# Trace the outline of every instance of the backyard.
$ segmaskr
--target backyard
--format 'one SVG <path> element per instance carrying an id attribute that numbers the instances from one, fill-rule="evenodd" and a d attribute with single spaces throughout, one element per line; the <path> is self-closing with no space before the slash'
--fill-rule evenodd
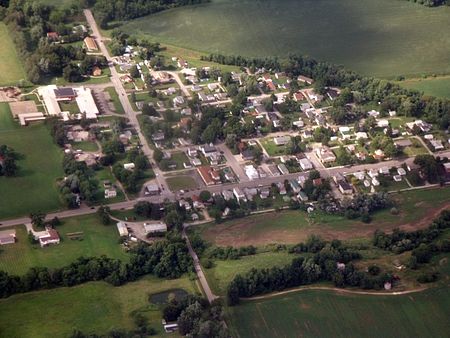
<path id="1" fill-rule="evenodd" d="M 155 41 L 205 52 L 230 54 L 260 57 L 274 55 L 285 57 L 290 53 L 298 53 L 345 66 L 360 73 L 381 77 L 407 76 L 450 72 L 448 57 L 450 50 L 450 37 L 446 32 L 450 30 L 450 8 L 444 6 L 431 8 L 405 1 L 372 0 L 312 0 L 252 1 L 214 0 L 210 3 L 173 9 L 131 21 L 121 27 L 125 32 L 145 35 Z"/>
<path id="2" fill-rule="evenodd" d="M 60 244 L 42 248 L 38 244 L 30 245 L 25 227 L 21 226 L 16 227 L 17 237 L 17 243 L 1 247 L 0 255 L 0 270 L 13 274 L 21 275 L 27 272 L 29 268 L 38 266 L 51 268 L 64 266 L 71 263 L 81 256 L 97 256 L 106 255 L 107 257 L 124 260 L 128 260 L 128 255 L 120 245 L 118 232 L 114 224 L 106 226 L 101 223 L 95 214 L 62 220 L 62 225 L 57 227 L 61 240 Z M 76 238 L 71 239 L 71 234 L 77 234 Z"/>
<path id="3" fill-rule="evenodd" d="M 119 287 L 115 287 L 103 282 L 93 282 L 69 288 L 61 288 L 15 295 L 8 298 L 0 300 L 0 336 L 14 338 L 63 337 L 69 337 L 75 328 L 85 333 L 102 335 L 113 329 L 134 329 L 133 318 L 129 315 L 133 312 L 138 312 L 148 319 L 151 327 L 155 329 L 158 336 L 165 335 L 161 322 L 162 314 L 159 306 L 149 303 L 148 299 L 150 294 L 175 289 L 182 289 L 192 293 L 197 292 L 196 284 L 185 277 L 173 280 L 163 280 L 147 276 L 135 282 L 131 282 Z"/>
<path id="4" fill-rule="evenodd" d="M 56 179 L 63 176 L 62 163 L 63 152 L 54 143 L 46 126 L 40 122 L 26 127 L 20 127 L 18 122 L 14 121 L 10 113 L 9 106 L 5 103 L 0 103 L 0 144 L 7 144 L 24 157 L 18 161 L 19 173 L 17 177 L 0 177 L 0 219 L 9 218 L 27 215 L 31 212 L 40 210 L 44 212 L 58 210 L 62 205 L 59 196 Z"/>

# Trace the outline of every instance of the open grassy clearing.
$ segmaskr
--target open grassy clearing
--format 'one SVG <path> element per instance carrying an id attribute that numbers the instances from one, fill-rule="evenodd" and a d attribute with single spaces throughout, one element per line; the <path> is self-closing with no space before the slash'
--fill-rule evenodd
<path id="1" fill-rule="evenodd" d="M 230 245 L 235 246 L 253 245 L 258 246 L 273 243 L 297 243 L 303 241 L 312 234 L 318 234 L 328 240 L 337 238 L 345 240 L 371 237 L 376 229 L 388 231 L 398 227 L 409 231 L 428 226 L 442 208 L 449 207 L 450 193 L 450 187 L 445 188 L 410 191 L 392 195 L 397 202 L 399 215 L 392 215 L 389 210 L 384 210 L 374 214 L 372 222 L 368 224 L 353 220 L 349 220 L 342 216 L 328 215 L 317 213 L 308 215 L 304 212 L 294 211 L 286 211 L 278 213 L 267 213 L 224 222 L 220 224 L 208 224 L 197 226 L 189 231 L 199 232 L 203 238 L 210 242 L 220 246 Z"/>
<path id="2" fill-rule="evenodd" d="M 20 127 L 18 123 L 12 119 L 9 107 L 6 103 L 0 103 L 0 144 L 6 144 L 12 147 L 19 153 L 23 155 L 23 159 L 18 161 L 19 173 L 18 177 L 0 177 L 0 219 L 9 218 L 26 215 L 33 211 L 41 210 L 45 212 L 59 209 L 62 205 L 59 196 L 56 179 L 63 176 L 62 163 L 63 152 L 54 143 L 46 126 L 41 123 L 32 124 L 26 127 Z"/>
<path id="3" fill-rule="evenodd" d="M 61 267 L 69 264 L 81 256 L 85 257 L 106 255 L 108 257 L 124 260 L 128 260 L 128 255 L 121 247 L 119 243 L 119 235 L 115 225 L 104 226 L 95 215 L 76 217 L 62 220 L 63 224 L 57 227 L 62 242 L 58 245 L 53 245 L 42 249 L 39 244 L 31 245 L 27 237 L 27 233 L 24 226 L 16 227 L 17 235 L 17 243 L 1 247 L 0 254 L 0 269 L 9 273 L 18 275 L 22 275 L 31 267 L 41 266 L 42 267 Z M 82 232 L 79 239 L 70 239 L 68 234 Z"/>
<path id="4" fill-rule="evenodd" d="M 145 35 L 156 41 L 200 51 L 263 57 L 273 55 L 285 57 L 290 53 L 310 55 L 315 58 L 345 65 L 349 68 L 365 74 L 382 77 L 392 77 L 396 75 L 417 75 L 450 72 L 450 37 L 446 32 L 450 30 L 450 7 L 430 8 L 404 1 L 381 0 L 377 1 L 365 0 L 360 1 L 354 0 L 283 0 L 255 1 L 213 0 L 211 3 L 174 9 L 131 21 L 121 28 L 130 33 Z"/>
<path id="5" fill-rule="evenodd" d="M 238 260 L 214 260 L 214 267 L 209 269 L 204 269 L 208 282 L 210 286 L 215 294 L 224 296 L 226 293 L 226 288 L 232 280 L 237 274 L 244 274 L 253 268 L 259 269 L 266 268 L 270 268 L 274 266 L 282 267 L 290 263 L 297 255 L 288 254 L 287 252 L 268 252 L 264 253 L 260 253 L 255 255 L 242 257 Z"/>
<path id="6" fill-rule="evenodd" d="M 234 337 L 289 337 L 295 332 L 295 336 L 308 337 L 413 337 L 446 337 L 450 329 L 450 324 L 448 320 L 448 310 L 450 306 L 450 288 L 439 288 L 402 296 L 373 296 L 344 294 L 326 291 L 304 291 L 278 296 L 270 299 L 245 302 L 239 306 L 228 308 L 229 324 Z"/>
<path id="7" fill-rule="evenodd" d="M 197 188 L 198 184 L 197 183 L 192 177 L 188 176 L 177 176 L 173 177 L 167 177 L 166 180 L 170 190 L 173 191 L 188 189 L 193 189 Z"/>
<path id="8" fill-rule="evenodd" d="M 117 93 L 114 87 L 109 87 L 104 90 L 109 94 L 111 102 L 113 103 L 115 111 L 118 114 L 125 114 L 124 108 L 123 107 L 120 101 Z"/>
<path id="9" fill-rule="evenodd" d="M 74 142 L 72 143 L 72 147 L 77 150 L 81 150 L 87 152 L 95 152 L 99 150 L 97 145 L 95 142 L 89 141 L 83 141 L 79 142 Z"/>
<path id="10" fill-rule="evenodd" d="M 16 85 L 21 80 L 27 78 L 25 72 L 21 63 L 13 42 L 10 38 L 10 35 L 5 24 L 2 22 L 0 22 L 0 40 L 2 43 L 0 50 L 0 86 L 7 85 Z"/>
<path id="11" fill-rule="evenodd" d="M 443 77 L 420 79 L 412 79 L 399 82 L 400 85 L 409 89 L 412 89 L 420 91 L 427 95 L 439 97 L 446 98 L 450 99 L 450 76 L 443 76 Z"/>
<path id="12" fill-rule="evenodd" d="M 174 280 L 163 280 L 148 276 L 120 287 L 115 287 L 103 282 L 92 282 L 70 288 L 62 288 L 15 295 L 7 299 L 0 300 L 0 336 L 14 338 L 68 337 L 75 328 L 87 333 L 104 334 L 112 329 L 133 329 L 134 325 L 130 313 L 136 310 L 149 320 L 150 325 L 157 330 L 157 336 L 168 336 L 164 333 L 161 323 L 162 314 L 159 307 L 148 302 L 148 295 L 176 288 L 180 288 L 192 293 L 198 292 L 195 284 L 186 277 Z"/>

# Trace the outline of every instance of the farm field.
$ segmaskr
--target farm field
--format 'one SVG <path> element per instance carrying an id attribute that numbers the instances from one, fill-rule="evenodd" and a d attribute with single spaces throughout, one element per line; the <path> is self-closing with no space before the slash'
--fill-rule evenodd
<path id="1" fill-rule="evenodd" d="M 2 246 L 0 253 L 0 269 L 9 273 L 19 275 L 26 273 L 29 268 L 39 266 L 52 268 L 65 266 L 71 263 L 81 256 L 85 257 L 106 255 L 107 257 L 124 260 L 128 260 L 128 256 L 118 243 L 119 235 L 115 225 L 104 226 L 95 215 L 76 217 L 62 220 L 63 224 L 57 227 L 61 240 L 61 244 L 42 248 L 38 244 L 32 245 L 29 243 L 26 230 L 24 226 L 16 227 L 17 235 L 17 242 L 12 245 Z M 68 234 L 82 232 L 80 239 L 70 239 Z"/>
<path id="2" fill-rule="evenodd" d="M 224 296 L 226 293 L 226 288 L 234 277 L 238 274 L 244 274 L 253 268 L 259 269 L 264 268 L 269 268 L 275 266 L 281 267 L 290 263 L 295 258 L 299 256 L 297 255 L 290 254 L 286 252 L 268 252 L 264 253 L 260 253 L 255 255 L 241 257 L 239 260 L 214 260 L 214 267 L 209 269 L 204 269 L 205 274 L 209 284 L 215 294 Z"/>
<path id="3" fill-rule="evenodd" d="M 59 196 L 56 179 L 63 176 L 62 163 L 63 152 L 54 143 L 46 126 L 40 123 L 30 125 L 26 127 L 20 127 L 18 122 L 14 121 L 10 113 L 9 106 L 5 103 L 0 103 L 0 144 L 6 144 L 24 156 L 17 163 L 20 168 L 18 177 L 0 177 L 0 219 L 22 216 L 38 210 L 45 212 L 59 209 L 62 205 Z"/>
<path id="4" fill-rule="evenodd" d="M 2 41 L 2 48 L 0 48 L 0 86 L 9 85 L 16 85 L 22 79 L 26 80 L 26 75 L 22 65 L 16 51 L 15 46 L 13 42 L 10 38 L 9 33 L 6 26 L 3 22 L 0 22 L 0 41 Z"/>
<path id="5" fill-rule="evenodd" d="M 400 296 L 381 296 L 353 295 L 328 291 L 302 291 L 278 296 L 264 300 L 246 301 L 241 305 L 228 308 L 229 324 L 232 335 L 236 337 L 285 337 L 292 336 L 293 332 L 302 337 L 401 337 L 445 337 L 450 330 L 450 324 L 448 320 L 448 310 L 450 306 L 450 288 L 431 289 L 423 292 Z"/>
<path id="6" fill-rule="evenodd" d="M 177 288 L 193 293 L 198 292 L 195 284 L 186 277 L 174 280 L 163 280 L 147 276 L 137 281 L 129 283 L 119 287 L 115 287 L 103 282 L 92 282 L 82 285 L 69 288 L 60 288 L 15 295 L 8 298 L 0 300 L 0 337 L 20 338 L 24 337 L 33 338 L 55 337 L 56 338 L 69 337 L 73 330 L 77 329 L 87 333 L 104 334 L 112 329 L 134 329 L 133 318 L 129 315 L 133 311 L 137 311 L 147 318 L 151 327 L 157 330 L 157 336 L 166 336 L 161 324 L 162 315 L 159 306 L 148 303 L 148 295 Z"/>
<path id="7" fill-rule="evenodd" d="M 420 79 L 412 79 L 398 82 L 398 84 L 406 88 L 420 91 L 427 95 L 433 96 L 450 99 L 450 76 L 443 77 L 432 78 Z"/>
<path id="8" fill-rule="evenodd" d="M 286 56 L 290 53 L 309 55 L 317 59 L 344 65 L 348 68 L 367 75 L 390 78 L 400 75 L 408 76 L 450 72 L 450 36 L 446 33 L 450 28 L 450 7 L 429 8 L 406 1 L 335 0 L 271 0 L 262 2 L 251 0 L 238 1 L 230 0 L 214 0 L 210 3 L 174 9 L 131 21 L 120 27 L 127 32 L 145 35 L 153 40 L 167 44 L 207 52 L 263 57 L 268 56 Z"/>
<path id="9" fill-rule="evenodd" d="M 220 224 L 208 224 L 197 226 L 189 231 L 199 232 L 205 240 L 220 246 L 238 246 L 253 245 L 258 246 L 273 243 L 297 243 L 305 240 L 309 235 L 318 234 L 324 238 L 329 240 L 337 238 L 342 240 L 364 238 L 371 237 L 376 229 L 388 231 L 396 227 L 411 231 L 415 229 L 428 226 L 442 208 L 449 207 L 450 193 L 450 187 L 445 188 L 411 191 L 393 195 L 393 199 L 397 201 L 398 215 L 392 215 L 389 210 L 384 210 L 374 214 L 372 222 L 368 224 L 353 220 L 349 220 L 344 217 L 317 213 L 308 216 L 306 213 L 297 211 L 286 211 L 279 213 L 267 213 L 224 222 Z"/>

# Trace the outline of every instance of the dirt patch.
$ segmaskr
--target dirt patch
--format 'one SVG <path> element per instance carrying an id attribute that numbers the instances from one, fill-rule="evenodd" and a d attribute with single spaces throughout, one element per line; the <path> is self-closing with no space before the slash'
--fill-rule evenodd
<path id="1" fill-rule="evenodd" d="M 429 211 L 426 216 L 412 223 L 408 223 L 402 224 L 402 217 L 399 217 L 399 222 L 380 222 L 368 224 L 357 222 L 348 226 L 344 229 L 337 230 L 333 225 L 326 225 L 316 224 L 309 226 L 296 229 L 258 230 L 258 217 L 245 218 L 236 222 L 225 223 L 212 226 L 203 232 L 205 239 L 214 243 L 220 246 L 233 246 L 237 247 L 251 245 L 258 246 L 276 243 L 292 244 L 304 241 L 312 234 L 318 235 L 327 240 L 337 239 L 346 240 L 371 237 L 376 229 L 390 233 L 394 228 L 399 228 L 405 231 L 412 231 L 425 228 L 444 210 L 450 208 L 450 201 L 443 206 Z M 271 213 L 269 214 L 264 214 L 264 222 L 272 221 L 277 223 L 278 213 Z"/>

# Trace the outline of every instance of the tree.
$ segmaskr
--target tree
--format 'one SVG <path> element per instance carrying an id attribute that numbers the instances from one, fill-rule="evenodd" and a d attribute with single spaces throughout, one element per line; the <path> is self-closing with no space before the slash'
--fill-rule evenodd
<path id="1" fill-rule="evenodd" d="M 170 211 L 166 216 L 164 220 L 168 227 L 168 228 L 172 229 L 175 228 L 181 230 L 181 229 L 183 225 L 183 217 L 179 215 L 180 214 L 176 211 Z"/>
<path id="2" fill-rule="evenodd" d="M 205 190 L 200 192 L 199 197 L 202 202 L 206 202 L 210 200 L 211 198 L 211 193 L 209 191 Z"/>
<path id="3" fill-rule="evenodd" d="M 130 69 L 130 76 L 134 78 L 138 78 L 140 77 L 140 73 L 136 65 L 133 65 Z"/>
<path id="4" fill-rule="evenodd" d="M 45 223 L 46 214 L 39 211 L 40 212 L 35 212 L 30 214 L 30 217 L 32 225 L 37 228 L 43 228 Z"/>
<path id="5" fill-rule="evenodd" d="M 153 152 L 153 157 L 154 161 L 158 163 L 162 160 L 164 156 L 163 152 L 159 149 L 155 149 L 154 154 Z"/>
<path id="6" fill-rule="evenodd" d="M 198 326 L 200 318 L 202 314 L 202 308 L 199 302 L 195 302 L 195 303 L 187 307 L 181 314 L 177 321 L 179 329 L 180 334 L 184 336 L 190 333 Z"/>
<path id="7" fill-rule="evenodd" d="M 97 215 L 98 215 L 102 223 L 102 224 L 107 225 L 111 224 L 112 220 L 110 216 L 110 208 L 107 206 L 103 206 L 103 205 L 99 207 L 97 211 Z"/>

